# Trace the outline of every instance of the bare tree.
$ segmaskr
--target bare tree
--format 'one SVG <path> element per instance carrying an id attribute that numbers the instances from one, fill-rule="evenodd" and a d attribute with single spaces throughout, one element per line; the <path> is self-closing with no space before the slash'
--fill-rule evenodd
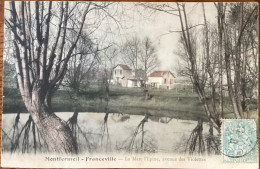
<path id="1" fill-rule="evenodd" d="M 94 44 L 88 36 L 84 34 L 82 34 L 79 40 L 79 44 L 76 46 L 71 58 L 69 62 L 68 63 L 68 69 L 66 73 L 65 78 L 63 82 L 64 85 L 69 87 L 69 88 L 73 89 L 74 92 L 78 92 L 78 94 L 81 90 L 84 91 L 84 89 L 90 81 L 95 75 L 94 71 L 98 69 L 98 60 L 99 60 L 98 56 L 99 50 L 96 44 L 95 46 Z M 70 39 L 74 39 L 75 35 L 73 33 Z"/>
<path id="2" fill-rule="evenodd" d="M 156 53 L 156 49 L 154 45 L 152 43 L 151 39 L 149 37 L 145 37 L 142 42 L 141 47 L 141 54 L 139 56 L 140 61 L 143 69 L 146 75 L 144 80 L 147 81 L 148 74 L 157 67 L 159 66 L 159 62 L 158 57 Z"/>
<path id="3" fill-rule="evenodd" d="M 211 81 L 212 91 L 214 95 L 214 88 L 215 90 L 214 83 L 213 69 L 214 68 L 210 67 L 209 48 L 209 39 L 208 32 L 207 23 L 205 15 L 205 11 L 204 13 L 205 35 L 206 52 L 205 56 L 206 62 L 204 66 L 202 64 L 202 69 L 199 69 L 197 64 L 198 60 L 198 53 L 196 53 L 196 49 L 197 47 L 195 42 L 194 44 L 194 37 L 191 32 L 186 13 L 185 3 L 177 3 L 178 12 L 181 25 L 182 35 L 182 44 L 184 45 L 185 51 L 187 55 L 188 61 L 189 71 L 192 82 L 197 92 L 207 114 L 209 119 L 213 124 L 214 127 L 219 131 L 220 131 L 220 117 L 218 113 L 216 112 L 215 105 L 213 105 L 213 109 L 210 109 L 210 105 L 207 99 L 205 89 L 205 84 L 207 76 L 205 73 L 207 72 L 211 78 Z M 214 99 L 213 95 L 212 98 Z M 206 68 L 207 65 L 207 70 Z"/>
<path id="4" fill-rule="evenodd" d="M 216 69 L 215 64 L 216 60 L 213 55 L 211 58 L 211 52 L 216 49 L 212 49 L 212 42 L 210 40 L 209 28 L 206 16 L 205 14 L 204 5 L 202 5 L 203 9 L 204 24 L 191 25 L 187 16 L 185 3 L 178 3 L 174 4 L 166 3 L 162 5 L 154 3 L 152 4 L 144 3 L 140 3 L 143 7 L 162 12 L 167 13 L 175 17 L 177 16 L 180 22 L 181 28 L 180 30 L 169 31 L 169 33 L 180 33 L 180 37 L 179 44 L 180 49 L 178 53 L 182 59 L 179 65 L 184 67 L 179 73 L 189 77 L 194 87 L 198 94 L 199 98 L 203 104 L 206 113 L 209 119 L 217 130 L 220 131 L 220 125 L 221 125 L 219 113 L 217 112 L 215 103 L 216 99 L 216 91 L 215 93 L 216 85 L 215 73 Z M 200 26 L 204 26 L 202 37 L 204 39 L 198 39 L 198 33 L 197 28 Z M 210 91 L 212 99 L 209 102 L 206 89 Z M 212 106 L 212 102 L 214 103 Z"/>
<path id="5" fill-rule="evenodd" d="M 72 131 L 74 139 L 79 143 L 80 137 L 81 135 L 86 142 L 87 151 L 91 152 L 93 148 L 88 138 L 81 128 L 78 123 L 78 113 L 80 105 L 80 100 L 81 96 L 87 95 L 86 91 L 88 87 L 89 81 L 93 78 L 95 70 L 97 69 L 98 57 L 98 50 L 93 43 L 86 34 L 82 33 L 82 34 L 79 40 L 79 44 L 76 46 L 71 58 L 68 64 L 68 69 L 62 84 L 65 86 L 69 94 L 70 98 L 73 103 L 74 112 L 67 122 L 69 126 Z M 75 34 L 73 31 L 70 38 L 71 40 L 75 39 Z M 81 147 L 77 144 L 79 152 Z"/>
<path id="6" fill-rule="evenodd" d="M 139 39 L 136 37 L 131 38 L 133 39 L 127 40 L 122 49 L 122 53 L 124 54 L 123 59 L 126 64 L 130 64 L 133 69 L 136 70 L 138 69 L 138 58 L 140 54 L 140 43 L 141 43 Z"/>
<path id="7" fill-rule="evenodd" d="M 59 153 L 77 153 L 77 147 L 76 142 L 73 138 L 72 133 L 69 127 L 65 122 L 55 115 L 52 109 L 51 102 L 52 96 L 59 87 L 64 78 L 68 65 L 68 63 L 71 58 L 81 36 L 86 17 L 91 11 L 95 11 L 100 9 L 105 10 L 111 3 L 75 2 L 76 3 L 62 2 L 38 2 L 10 2 L 10 17 L 5 19 L 5 23 L 12 32 L 15 55 L 15 62 L 19 88 L 22 97 L 26 107 L 39 131 L 47 143 L 49 151 L 53 151 Z M 74 41 L 68 41 L 67 36 L 67 32 L 77 32 Z M 78 20 L 72 20 L 71 15 L 77 15 Z M 77 29 L 70 29 L 70 25 L 78 25 Z M 65 50 L 65 44 L 69 44 L 67 48 Z"/>
<path id="8" fill-rule="evenodd" d="M 204 17 L 204 42 L 205 50 L 202 61 L 201 69 L 199 69 L 197 62 L 199 57 L 195 50 L 199 47 L 192 40 L 192 30 L 190 28 L 188 20 L 185 9 L 185 4 L 178 3 L 179 15 L 182 28 L 182 42 L 185 48 L 186 53 L 188 56 L 188 62 L 189 74 L 196 89 L 204 105 L 204 107 L 208 115 L 212 122 L 215 121 L 215 128 L 220 125 L 219 119 L 223 117 L 223 74 L 226 73 L 229 94 L 234 110 L 235 118 L 246 118 L 245 109 L 245 104 L 247 96 L 247 92 L 248 88 L 245 82 L 247 71 L 246 65 L 250 65 L 248 58 L 248 53 L 244 52 L 247 47 L 241 37 L 248 37 L 247 41 L 251 41 L 245 29 L 249 32 L 254 31 L 254 27 L 256 23 L 256 6 L 248 4 L 248 8 L 244 9 L 242 3 L 239 7 L 235 8 L 236 4 L 231 4 L 228 6 L 233 12 L 237 10 L 244 10 L 241 15 L 247 11 L 247 14 L 243 21 L 239 22 L 239 26 L 233 26 L 232 27 L 230 18 L 228 23 L 225 19 L 227 4 L 224 5 L 220 3 L 216 4 L 218 12 L 218 36 L 214 35 L 215 30 L 213 30 L 213 35 L 207 22 L 205 13 L 204 4 L 202 6 Z M 209 84 L 212 102 L 208 105 L 207 94 L 204 87 Z M 223 51 L 225 54 L 225 71 L 224 68 L 223 55 Z M 217 53 L 213 46 L 218 47 Z M 219 109 L 217 109 L 216 103 L 219 103 Z M 223 40 L 225 48 L 223 50 Z M 243 52 L 241 46 L 245 48 Z M 252 64 L 248 67 L 254 67 Z M 229 18 L 233 15 L 229 14 Z M 235 34 L 235 38 L 231 37 Z M 219 40 L 214 42 L 214 39 Z"/>
<path id="9" fill-rule="evenodd" d="M 257 5 L 254 3 L 214 3 L 217 10 L 217 24 L 209 24 L 205 11 L 203 2 L 202 4 L 203 24 L 192 25 L 186 11 L 186 3 L 176 3 L 176 6 L 169 3 L 160 4 L 156 3 L 140 3 L 143 7 L 166 13 L 179 18 L 181 26 L 181 30 L 173 30 L 168 33 L 181 33 L 178 55 L 182 58 L 179 65 L 181 66 L 180 74 L 190 77 L 192 83 L 198 94 L 200 99 L 204 106 L 207 115 L 215 128 L 219 130 L 221 124 L 220 119 L 224 117 L 224 101 L 225 97 L 224 93 L 226 82 L 230 98 L 234 111 L 235 118 L 246 118 L 249 110 L 248 102 L 253 102 L 250 98 L 253 94 L 253 88 L 257 86 L 257 74 L 254 70 L 258 69 L 257 60 L 257 49 L 258 45 L 255 38 L 251 35 L 257 35 Z M 195 35 L 200 33 L 201 29 L 203 33 L 200 37 Z"/>
<path id="10" fill-rule="evenodd" d="M 249 62 L 249 53 L 252 53 L 254 56 L 255 51 L 257 51 L 254 46 L 251 50 L 248 45 L 255 39 L 250 35 L 256 33 L 257 22 L 258 14 L 257 9 L 258 9 L 256 4 L 246 4 L 242 3 L 229 4 L 231 12 L 227 15 L 229 15 L 229 19 L 226 23 L 224 29 L 224 35 L 225 57 L 225 63 L 227 74 L 227 79 L 229 94 L 233 107 L 236 118 L 247 118 L 249 113 L 246 113 L 247 104 L 246 106 L 247 90 L 247 75 L 250 68 L 255 66 Z"/>
<path id="11" fill-rule="evenodd" d="M 9 87 L 14 84 L 18 82 L 17 81 L 15 69 L 14 61 L 13 57 L 14 53 L 12 49 L 13 49 L 12 35 L 10 30 L 5 32 L 4 41 L 4 47 L 3 51 L 4 55 L 4 66 L 3 75 L 4 73 L 3 79 L 3 83 L 4 87 Z M 5 29 L 7 29 L 7 27 L 5 24 Z M 6 93 L 5 94 L 6 96 Z"/>
<path id="12" fill-rule="evenodd" d="M 108 50 L 105 50 L 104 54 L 105 58 L 104 59 L 107 75 L 108 80 L 107 78 L 109 84 L 111 83 L 112 75 L 113 75 L 113 71 L 115 67 L 118 63 L 117 62 L 117 58 L 119 54 L 119 49 L 117 47 L 113 46 L 110 47 L 106 49 Z"/>
<path id="13" fill-rule="evenodd" d="M 223 33 L 225 18 L 226 3 L 225 6 L 223 3 L 219 2 L 217 5 L 215 2 L 216 9 L 217 7 L 217 11 L 218 29 L 218 48 L 219 70 L 219 111 L 222 118 L 224 113 L 223 108 Z"/>

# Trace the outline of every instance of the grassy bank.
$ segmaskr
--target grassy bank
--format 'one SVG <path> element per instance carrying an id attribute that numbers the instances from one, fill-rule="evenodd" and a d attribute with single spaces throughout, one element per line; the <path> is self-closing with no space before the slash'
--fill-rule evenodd
<path id="1" fill-rule="evenodd" d="M 110 86 L 110 94 L 108 106 L 108 111 L 111 113 L 136 114 L 142 114 L 149 113 L 153 115 L 160 116 L 175 117 L 173 118 L 192 120 L 197 120 L 201 118 L 206 121 L 207 117 L 202 104 L 199 99 L 196 93 L 193 93 L 191 89 L 187 88 L 181 88 L 169 90 L 157 89 L 150 89 L 149 93 L 152 97 L 151 99 L 147 100 L 144 93 L 142 89 L 138 88 L 125 88 L 117 86 Z M 100 100 L 100 93 L 97 86 L 92 86 L 82 95 L 81 95 L 77 102 L 79 111 L 82 112 L 104 112 L 105 107 L 106 103 L 105 103 L 104 99 Z M 26 112 L 26 110 L 18 89 L 12 88 L 4 88 L 3 113 L 9 113 Z M 75 101 L 71 97 L 68 91 L 64 90 L 58 90 L 55 94 L 52 101 L 53 108 L 55 112 L 70 112 L 74 111 L 74 105 Z M 225 117 L 231 118 L 233 117 L 232 108 L 228 99 L 226 98 L 224 107 Z"/>

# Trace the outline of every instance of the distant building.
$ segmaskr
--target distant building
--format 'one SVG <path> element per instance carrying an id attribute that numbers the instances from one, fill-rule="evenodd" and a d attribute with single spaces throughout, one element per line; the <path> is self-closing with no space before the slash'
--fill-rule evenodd
<path id="1" fill-rule="evenodd" d="M 128 81 L 127 87 L 143 87 L 145 83 L 146 74 L 144 70 L 140 69 L 136 69 L 138 70 L 132 71 L 132 78 L 129 78 Z"/>
<path id="2" fill-rule="evenodd" d="M 150 87 L 155 88 L 157 88 L 172 89 L 174 85 L 174 78 L 175 78 L 173 74 L 169 71 L 155 71 L 151 73 L 148 77 L 148 81 L 147 85 Z"/>
<path id="3" fill-rule="evenodd" d="M 128 79 L 132 78 L 132 69 L 130 69 L 127 65 L 119 64 L 114 68 L 113 73 L 113 84 L 119 84 L 123 86 L 123 87 L 127 87 Z"/>
<path id="4" fill-rule="evenodd" d="M 113 84 L 120 85 L 123 87 L 141 87 L 144 85 L 145 73 L 142 69 L 133 70 L 128 67 L 127 65 L 119 64 L 114 68 L 112 77 L 113 81 Z"/>
<path id="5" fill-rule="evenodd" d="M 143 86 L 143 82 L 140 80 L 134 78 L 130 78 L 129 80 L 128 78 L 127 87 L 142 87 Z"/>

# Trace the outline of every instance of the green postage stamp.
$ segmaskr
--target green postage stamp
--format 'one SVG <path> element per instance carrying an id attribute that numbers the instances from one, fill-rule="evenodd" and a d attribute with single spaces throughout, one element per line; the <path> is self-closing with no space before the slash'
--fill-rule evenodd
<path id="1" fill-rule="evenodd" d="M 256 162 L 257 160 L 257 153 L 258 149 L 257 148 L 258 141 L 257 140 L 257 124 L 256 120 L 250 119 L 236 120 L 238 119 L 228 119 L 230 120 L 225 119 L 224 121 L 223 119 L 222 144 L 223 153 L 224 161 L 227 162 Z"/>

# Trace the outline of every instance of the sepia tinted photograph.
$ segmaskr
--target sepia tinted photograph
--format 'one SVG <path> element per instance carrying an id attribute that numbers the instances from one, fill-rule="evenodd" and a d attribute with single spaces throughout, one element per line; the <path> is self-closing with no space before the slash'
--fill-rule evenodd
<path id="1" fill-rule="evenodd" d="M 259 65 L 258 46 L 259 24 L 258 3 L 249 2 L 109 2 L 73 1 L 11 1 L 5 2 L 4 13 L 4 48 L 3 93 L 1 165 L 5 167 L 71 167 L 75 168 L 96 167 L 141 167 L 176 167 L 181 168 L 195 166 L 209 168 L 217 167 L 222 168 L 257 168 L 258 164 L 257 122 L 258 116 L 258 76 Z"/>

